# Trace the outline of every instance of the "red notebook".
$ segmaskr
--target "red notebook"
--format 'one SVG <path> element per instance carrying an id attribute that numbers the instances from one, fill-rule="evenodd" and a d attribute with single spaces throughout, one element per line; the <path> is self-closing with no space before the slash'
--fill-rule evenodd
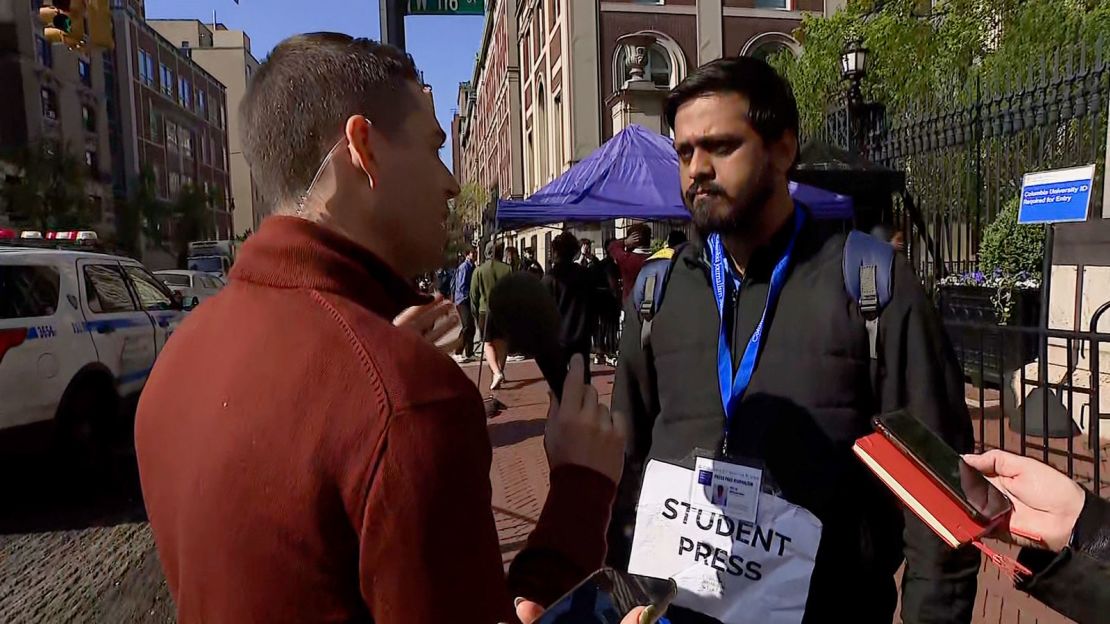
<path id="1" fill-rule="evenodd" d="M 1032 574 L 1029 570 L 1012 559 L 999 554 L 982 544 L 981 539 L 994 529 L 994 525 L 983 525 L 973 516 L 928 472 L 881 433 L 873 433 L 857 440 L 852 450 L 914 514 L 951 547 L 956 548 L 970 543 L 978 548 L 1006 573 L 1012 576 L 1017 572 Z M 1003 516 L 994 523 L 1005 522 L 1009 516 Z"/>

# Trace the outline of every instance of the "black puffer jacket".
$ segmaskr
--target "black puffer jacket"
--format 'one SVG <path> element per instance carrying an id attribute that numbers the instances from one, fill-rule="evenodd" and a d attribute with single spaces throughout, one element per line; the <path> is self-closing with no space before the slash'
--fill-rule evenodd
<path id="1" fill-rule="evenodd" d="M 1074 530 L 1072 544 L 1058 554 L 1032 549 L 1023 549 L 1018 560 L 1034 572 L 1033 576 L 1018 583 L 1018 587 L 1052 608 L 1081 624 L 1098 624 L 1110 622 L 1110 503 L 1088 492 L 1084 507 Z"/>
<path id="2" fill-rule="evenodd" d="M 807 604 L 805 622 L 891 623 L 898 595 L 893 576 L 905 559 L 901 614 L 906 624 L 970 622 L 975 598 L 979 556 L 974 549 L 951 550 L 897 500 L 855 457 L 850 449 L 856 438 L 871 432 L 870 418 L 877 413 L 906 408 L 962 453 L 973 449 L 972 429 L 964 399 L 963 376 L 935 309 L 907 262 L 895 261 L 891 299 L 879 320 L 880 371 L 874 396 L 868 335 L 857 305 L 845 291 L 842 260 L 845 235 L 824 230 L 810 218 L 796 241 L 792 266 L 775 310 L 769 319 L 759 360 L 742 403 L 729 445 L 738 455 L 762 460 L 788 500 L 809 509 L 825 526 Z M 640 318 L 627 307 L 611 406 L 632 416 L 636 449 L 625 475 L 610 534 L 611 564 L 627 564 L 629 523 L 633 521 L 642 463 L 651 457 L 676 462 L 696 448 L 720 448 L 724 418 L 716 372 L 719 319 L 700 242 L 680 248 L 652 327 L 651 354 L 640 348 Z M 792 222 L 751 260 L 730 321 L 734 360 L 738 359 L 762 314 L 771 271 L 791 236 Z"/>

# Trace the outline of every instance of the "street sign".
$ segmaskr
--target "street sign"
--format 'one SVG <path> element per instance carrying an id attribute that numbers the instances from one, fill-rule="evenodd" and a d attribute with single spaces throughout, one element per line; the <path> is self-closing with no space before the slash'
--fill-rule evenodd
<path id="1" fill-rule="evenodd" d="M 484 15 L 484 0 L 408 0 L 407 15 Z"/>
<path id="2" fill-rule="evenodd" d="M 1087 219 L 1095 168 L 1093 164 L 1087 166 L 1025 174 L 1023 180 L 1018 223 L 1027 224 L 1070 222 L 1079 222 Z"/>

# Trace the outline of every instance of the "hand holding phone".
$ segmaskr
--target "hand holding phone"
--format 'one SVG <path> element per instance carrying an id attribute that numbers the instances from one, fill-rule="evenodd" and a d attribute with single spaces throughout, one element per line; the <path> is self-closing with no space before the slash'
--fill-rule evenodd
<path id="1" fill-rule="evenodd" d="M 992 449 L 981 455 L 965 455 L 966 463 L 983 474 L 1000 489 L 1009 495 L 1014 508 L 1006 528 L 1005 539 L 1022 546 L 1032 546 L 1058 552 L 1068 544 L 1078 518 L 1084 507 L 1086 495 L 1081 487 L 1065 475 L 1038 460 Z"/>
<path id="2" fill-rule="evenodd" d="M 536 617 L 537 607 L 532 603 L 518 604 L 518 615 L 525 624 L 656 624 L 678 592 L 674 581 L 624 573 L 610 568 L 602 568 L 585 580 Z"/>
<path id="3" fill-rule="evenodd" d="M 927 472 L 982 526 L 994 526 L 1013 510 L 1010 500 L 978 471 L 968 465 L 958 453 L 920 421 L 903 410 L 876 417 L 874 421 L 875 428 L 898 447 L 922 469 Z"/>

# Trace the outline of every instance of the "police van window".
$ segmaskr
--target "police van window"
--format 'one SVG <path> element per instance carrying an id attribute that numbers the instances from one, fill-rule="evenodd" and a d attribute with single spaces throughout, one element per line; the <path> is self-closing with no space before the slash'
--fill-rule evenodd
<path id="1" fill-rule="evenodd" d="M 169 291 L 165 285 L 143 268 L 128 265 L 125 270 L 132 281 L 140 300 L 142 307 L 146 310 L 167 310 L 173 308 L 173 301 Z"/>
<path id="2" fill-rule="evenodd" d="M 45 266 L 20 265 L 0 266 L 0 319 L 5 319 L 52 316 L 56 312 L 60 298 L 60 275 L 56 268 Z"/>
<path id="3" fill-rule="evenodd" d="M 110 265 L 88 265 L 84 267 L 87 302 L 90 310 L 95 313 L 111 313 L 135 311 L 136 307 L 127 287 L 123 276 L 118 268 Z"/>

